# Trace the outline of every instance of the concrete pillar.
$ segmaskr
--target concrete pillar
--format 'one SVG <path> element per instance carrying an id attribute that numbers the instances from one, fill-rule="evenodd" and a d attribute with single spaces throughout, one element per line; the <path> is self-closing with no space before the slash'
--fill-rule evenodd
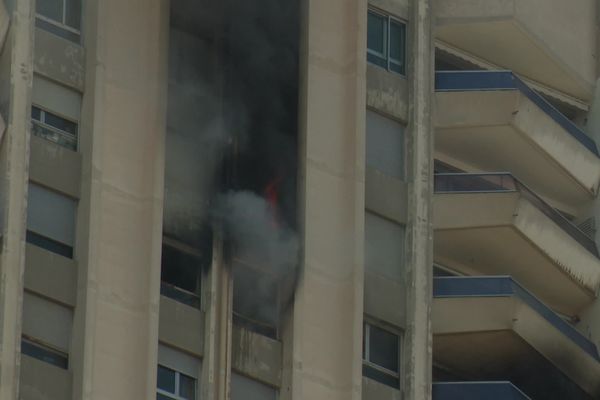
<path id="1" fill-rule="evenodd" d="M 19 382 L 21 324 L 25 246 L 29 148 L 29 111 L 33 72 L 33 2 L 29 0 L 21 0 L 6 8 L 3 3 L 0 8 L 0 18 L 5 24 L 10 14 L 10 27 L 6 41 L 0 42 L 4 47 L 0 64 L 0 106 L 7 125 L 4 137 L 0 142 L 0 300 L 0 398 L 4 400 L 18 400 Z M 0 28 L 4 34 L 6 25 Z"/>
<path id="2" fill-rule="evenodd" d="M 72 350 L 74 381 L 74 400 L 122 400 L 155 398 L 157 352 L 164 171 L 164 144 L 166 125 L 166 111 L 169 11 L 167 0 L 91 0 L 86 2 L 84 41 L 87 70 L 81 123 L 82 193 L 78 214 L 78 240 L 75 257 L 79 261 L 78 292 Z"/>
<path id="3" fill-rule="evenodd" d="M 367 2 L 362 0 L 304 0 L 302 4 L 300 66 L 300 158 L 302 206 L 301 218 L 303 245 L 303 263 L 295 298 L 293 317 L 293 336 L 291 390 L 282 389 L 287 398 L 319 400 L 357 400 L 361 398 L 362 353 L 364 205 L 365 126 L 366 94 L 366 36 Z"/>
<path id="4" fill-rule="evenodd" d="M 208 400 L 229 400 L 229 386 L 230 382 L 232 317 L 233 288 L 230 268 L 224 264 L 222 234 L 216 233 L 213 247 L 213 258 L 211 267 L 207 274 L 205 289 L 206 308 L 203 367 L 201 383 L 202 390 L 201 398 Z"/>
<path id="5" fill-rule="evenodd" d="M 434 88 L 433 61 L 434 57 L 433 30 L 433 15 L 431 7 L 431 0 L 412 0 L 409 24 L 410 31 L 407 52 L 409 57 L 408 80 L 409 84 L 408 141 L 408 174 L 407 261 L 406 265 L 407 287 L 407 326 L 405 334 L 405 377 L 405 399 L 422 400 L 431 399 L 432 338 L 431 325 L 433 244 L 432 211 L 433 181 L 433 142 L 432 103 Z"/>

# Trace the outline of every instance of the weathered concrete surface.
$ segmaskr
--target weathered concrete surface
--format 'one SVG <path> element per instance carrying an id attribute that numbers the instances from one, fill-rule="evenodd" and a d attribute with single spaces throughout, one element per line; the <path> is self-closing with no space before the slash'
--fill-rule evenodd
<path id="1" fill-rule="evenodd" d="M 78 294 L 72 348 L 72 369 L 74 373 L 74 398 L 85 400 L 147 399 L 155 397 L 159 313 L 160 261 L 162 234 L 164 155 L 164 140 L 166 123 L 168 4 L 167 0 L 90 0 L 85 6 L 86 76 L 81 126 L 80 150 L 82 154 L 82 190 L 78 216 L 78 240 L 75 251 L 81 266 L 78 276 Z"/>
<path id="2" fill-rule="evenodd" d="M 33 1 L 23 0 L 15 4 L 11 16 L 11 27 L 4 44 L 5 48 L 2 55 L 1 84 L 1 107 L 7 118 L 7 127 L 5 137 L 0 144 L 0 214 L 0 226 L 2 239 L 0 257 L 0 399 L 17 400 L 18 396 L 20 356 L 21 318 L 23 291 L 23 277 L 25 253 L 25 232 L 29 147 L 29 127 L 28 120 L 33 70 L 32 66 L 33 50 L 32 34 L 33 30 Z M 2 29 L 6 29 L 6 11 L 1 1 L 0 20 L 4 21 Z"/>
<path id="3" fill-rule="evenodd" d="M 281 384 L 282 352 L 282 343 L 280 342 L 239 327 L 233 327 L 232 334 L 232 351 L 231 367 L 247 376 L 269 384 L 270 386 L 279 387 Z"/>
<path id="4" fill-rule="evenodd" d="M 50 364 L 28 356 L 23 356 L 20 370 L 21 378 L 21 387 L 20 400 L 67 400 L 72 398 L 71 394 L 73 377 L 70 371 L 56 367 Z"/>
<path id="5" fill-rule="evenodd" d="M 412 0 L 410 16 L 409 35 L 412 39 L 407 45 L 409 57 L 409 103 L 408 146 L 408 204 L 406 277 L 407 281 L 407 325 L 405 334 L 404 369 L 405 388 L 404 393 L 405 398 L 413 400 L 422 400 L 431 399 L 432 347 L 431 319 L 433 247 L 432 207 L 433 185 L 433 141 L 432 100 L 434 88 L 433 67 L 433 55 L 434 51 L 431 0 Z"/>
<path id="6" fill-rule="evenodd" d="M 367 3 L 361 0 L 306 0 L 302 2 L 302 15 L 300 99 L 300 159 L 303 188 L 302 236 L 304 244 L 303 263 L 293 308 L 293 359 L 291 363 L 291 387 L 283 387 L 280 393 L 282 399 L 340 400 L 357 400 L 361 398 L 363 291 L 364 197 L 366 81 L 366 25 Z"/>
<path id="7" fill-rule="evenodd" d="M 79 45 L 40 29 L 36 29 L 35 36 L 34 68 L 35 72 L 82 92 L 84 88 L 85 70 L 84 66 L 85 56 L 84 49 Z"/>

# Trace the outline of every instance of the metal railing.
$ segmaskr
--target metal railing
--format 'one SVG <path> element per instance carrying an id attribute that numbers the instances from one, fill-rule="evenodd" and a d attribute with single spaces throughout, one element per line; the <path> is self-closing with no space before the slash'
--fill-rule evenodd
<path id="1" fill-rule="evenodd" d="M 435 193 L 487 193 L 510 192 L 518 192 L 533 204 L 533 205 L 591 253 L 598 258 L 598 251 L 594 240 L 587 235 L 555 209 L 547 203 L 521 182 L 510 173 L 502 172 L 504 173 L 445 173 L 435 174 L 434 181 L 434 189 Z"/>
<path id="2" fill-rule="evenodd" d="M 451 92 L 505 90 L 518 90 L 585 147 L 597 156 L 599 156 L 598 150 L 595 141 L 565 116 L 543 97 L 529 86 L 511 71 L 500 71 L 477 70 L 473 71 L 438 71 L 435 75 L 435 90 L 438 92 Z"/>

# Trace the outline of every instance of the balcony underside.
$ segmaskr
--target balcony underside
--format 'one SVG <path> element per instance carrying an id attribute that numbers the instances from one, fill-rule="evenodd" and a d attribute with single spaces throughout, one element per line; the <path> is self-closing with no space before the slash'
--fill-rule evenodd
<path id="1" fill-rule="evenodd" d="M 460 376 L 473 380 L 509 380 L 533 398 L 594 398 L 600 394 L 600 366 L 596 347 L 583 336 L 520 286 L 507 277 L 489 278 L 437 278 L 434 285 L 433 322 L 434 341 L 433 345 L 434 361 Z M 560 395 L 548 397 L 548 393 Z"/>
<path id="2" fill-rule="evenodd" d="M 576 215 L 581 208 L 590 202 L 597 191 L 600 180 L 600 159 L 545 112 L 539 108 L 523 94 L 516 90 L 492 90 L 488 91 L 436 92 L 436 127 L 435 148 L 437 159 L 460 160 L 468 170 L 491 171 L 510 171 L 548 201 L 565 211 Z"/>
<path id="3" fill-rule="evenodd" d="M 594 8 L 591 1 L 566 2 L 561 0 L 511 0 L 499 2 L 495 0 L 438 0 L 435 7 L 437 20 L 436 37 L 444 42 L 501 67 L 512 70 L 531 79 L 585 101 L 589 101 L 593 95 L 594 73 Z M 569 35 L 566 35 L 561 26 L 569 26 Z"/>
<path id="4" fill-rule="evenodd" d="M 438 382 L 433 384 L 432 393 L 433 400 L 524 400 L 529 400 L 531 399 L 509 382 Z"/>
<path id="5" fill-rule="evenodd" d="M 567 315 L 575 315 L 583 308 L 592 302 L 600 281 L 600 260 L 517 192 L 499 193 L 460 193 L 436 194 L 434 198 L 434 257 L 436 262 L 468 275 L 511 275 L 552 308 Z"/>

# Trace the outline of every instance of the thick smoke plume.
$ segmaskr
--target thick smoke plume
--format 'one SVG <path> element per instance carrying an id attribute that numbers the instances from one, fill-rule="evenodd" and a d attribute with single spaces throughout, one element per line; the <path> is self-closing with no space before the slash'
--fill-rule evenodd
<path id="1" fill-rule="evenodd" d="M 231 191 L 219 196 L 214 209 L 214 218 L 224 227 L 233 245 L 235 257 L 266 269 L 277 276 L 287 275 L 296 267 L 299 248 L 297 234 L 282 222 L 278 220 L 275 211 L 265 198 L 248 191 Z"/>

